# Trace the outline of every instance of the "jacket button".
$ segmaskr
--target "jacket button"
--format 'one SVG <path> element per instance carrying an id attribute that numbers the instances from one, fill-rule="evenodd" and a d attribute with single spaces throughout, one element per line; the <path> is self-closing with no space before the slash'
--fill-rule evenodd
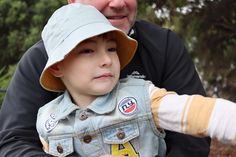
<path id="1" fill-rule="evenodd" d="M 125 132 L 121 129 L 119 129 L 116 135 L 118 139 L 122 139 L 121 140 L 125 138 Z"/>
<path id="2" fill-rule="evenodd" d="M 58 145 L 57 148 L 58 153 L 62 154 L 63 152 L 63 147 L 60 145 Z"/>
<path id="3" fill-rule="evenodd" d="M 92 141 L 92 137 L 90 135 L 86 135 L 83 137 L 83 141 L 86 143 L 90 143 Z"/>
<path id="4" fill-rule="evenodd" d="M 88 117 L 86 113 L 87 112 L 82 112 L 81 114 L 80 112 L 79 119 L 82 120 L 86 120 Z"/>

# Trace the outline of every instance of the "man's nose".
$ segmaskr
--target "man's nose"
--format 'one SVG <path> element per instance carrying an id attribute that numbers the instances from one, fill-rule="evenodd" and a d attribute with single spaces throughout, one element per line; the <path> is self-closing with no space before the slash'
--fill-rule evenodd
<path id="1" fill-rule="evenodd" d="M 111 0 L 109 4 L 110 7 L 116 9 L 120 9 L 124 7 L 125 5 L 125 0 Z"/>

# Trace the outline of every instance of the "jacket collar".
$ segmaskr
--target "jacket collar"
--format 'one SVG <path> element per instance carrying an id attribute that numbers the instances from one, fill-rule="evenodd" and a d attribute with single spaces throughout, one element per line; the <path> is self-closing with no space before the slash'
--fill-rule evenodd
<path id="1" fill-rule="evenodd" d="M 118 85 L 109 93 L 105 95 L 97 97 L 87 108 L 88 109 L 82 109 L 88 111 L 90 110 L 98 114 L 106 114 L 112 112 L 116 107 L 117 101 L 116 99 L 117 91 L 119 84 L 118 82 Z M 62 94 L 62 98 L 57 107 L 58 111 L 56 115 L 56 120 L 64 119 L 75 110 L 82 110 L 78 105 L 74 104 L 71 100 L 70 93 L 69 95 L 68 91 L 65 91 L 63 95 Z"/>

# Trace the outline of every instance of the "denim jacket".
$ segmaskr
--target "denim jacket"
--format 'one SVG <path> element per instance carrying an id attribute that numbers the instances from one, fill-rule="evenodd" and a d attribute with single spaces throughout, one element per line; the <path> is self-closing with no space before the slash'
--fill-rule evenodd
<path id="1" fill-rule="evenodd" d="M 165 133 L 163 131 L 159 131 L 155 126 L 150 107 L 150 98 L 147 85 L 144 80 L 134 79 L 122 79 L 117 85 L 111 93 L 97 98 L 85 109 L 81 109 L 78 105 L 73 104 L 68 93 L 67 92 L 50 102 L 41 108 L 38 113 L 37 128 L 39 135 L 48 145 L 43 147 L 47 153 L 56 156 L 68 156 L 72 155 L 82 157 L 97 157 L 103 154 L 121 155 L 133 157 L 152 157 L 156 156 L 161 157 L 165 157 L 166 147 L 164 140 Z"/>

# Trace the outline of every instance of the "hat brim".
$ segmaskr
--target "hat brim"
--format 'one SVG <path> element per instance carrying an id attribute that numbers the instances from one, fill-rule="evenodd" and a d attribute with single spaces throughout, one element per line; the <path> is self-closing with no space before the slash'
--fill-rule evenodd
<path id="1" fill-rule="evenodd" d="M 49 91 L 60 92 L 64 91 L 65 87 L 60 78 L 53 76 L 49 70 L 49 67 L 63 60 L 65 56 L 71 52 L 78 44 L 87 39 L 96 36 L 109 32 L 115 32 L 115 34 L 117 41 L 117 48 L 118 56 L 120 61 L 121 69 L 123 69 L 130 61 L 133 57 L 137 47 L 137 41 L 129 37 L 122 31 L 116 28 L 109 24 L 103 23 L 98 23 L 100 22 L 96 23 L 88 24 L 84 26 L 77 29 L 70 34 L 68 36 L 65 40 L 61 43 L 51 52 L 46 65 L 41 75 L 40 79 L 40 83 L 42 87 Z"/>

